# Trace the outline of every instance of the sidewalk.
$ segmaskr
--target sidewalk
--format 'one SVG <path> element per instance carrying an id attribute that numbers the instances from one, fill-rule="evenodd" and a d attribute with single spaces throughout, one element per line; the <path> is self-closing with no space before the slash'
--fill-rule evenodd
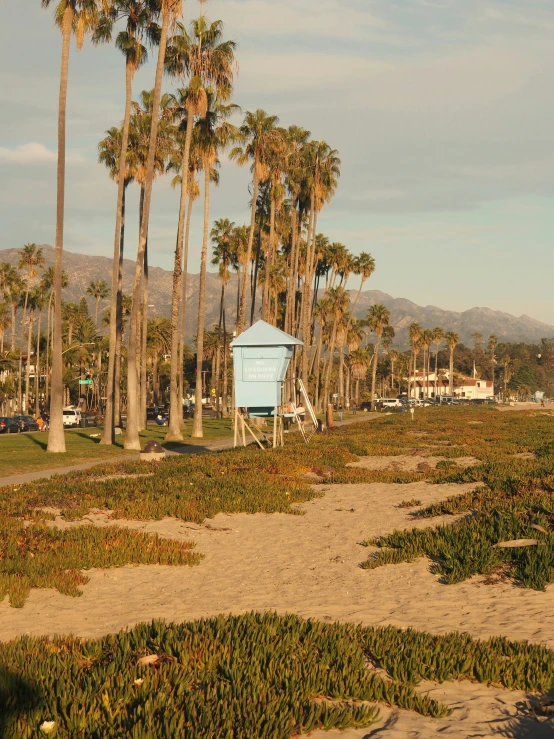
<path id="1" fill-rule="evenodd" d="M 125 456 L 93 461 L 77 465 L 37 471 L 18 475 L 0 477 L 0 487 L 23 484 L 37 480 L 49 478 L 55 475 L 62 475 L 92 468 L 99 465 L 139 460 L 139 454 Z M 195 454 L 229 449 L 233 447 L 233 438 L 229 437 L 204 444 L 184 445 L 171 449 L 166 450 L 168 456 L 187 454 Z M 347 425 L 352 423 L 370 420 L 379 417 L 378 413 L 364 413 L 341 421 L 335 420 L 336 427 Z M 272 438 L 272 433 L 267 433 L 266 438 Z"/>

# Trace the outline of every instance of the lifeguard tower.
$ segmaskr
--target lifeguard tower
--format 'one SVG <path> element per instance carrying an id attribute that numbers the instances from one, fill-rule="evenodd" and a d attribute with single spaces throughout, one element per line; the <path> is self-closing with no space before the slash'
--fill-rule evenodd
<path id="1" fill-rule="evenodd" d="M 283 431 L 282 416 L 289 417 L 297 421 L 307 443 L 317 428 L 318 422 L 302 382 L 298 379 L 292 380 L 295 391 L 293 401 L 283 408 L 283 386 L 291 358 L 294 346 L 303 346 L 303 342 L 260 319 L 249 328 L 232 341 L 234 374 L 235 416 L 234 443 L 236 447 L 240 435 L 243 446 L 246 445 L 246 428 L 262 449 L 262 444 L 248 423 L 248 418 L 255 417 L 273 418 L 273 446 L 283 445 Z M 309 417 L 314 431 L 307 432 L 296 405 L 295 399 L 298 393 L 304 406 L 304 415 Z"/>

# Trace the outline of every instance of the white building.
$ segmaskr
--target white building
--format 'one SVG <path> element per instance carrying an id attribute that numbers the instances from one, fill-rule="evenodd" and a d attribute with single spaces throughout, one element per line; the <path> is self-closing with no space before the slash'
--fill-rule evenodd
<path id="1" fill-rule="evenodd" d="M 434 371 L 428 374 L 421 372 L 417 372 L 409 378 L 413 396 L 414 379 L 416 391 L 415 395 L 419 398 L 432 397 L 444 395 L 450 395 L 449 386 L 449 371 L 443 371 L 436 377 Z M 454 382 L 452 395 L 457 398 L 480 399 L 485 399 L 493 396 L 493 384 L 491 380 L 484 380 L 476 377 L 472 378 L 462 377 L 454 377 Z"/>

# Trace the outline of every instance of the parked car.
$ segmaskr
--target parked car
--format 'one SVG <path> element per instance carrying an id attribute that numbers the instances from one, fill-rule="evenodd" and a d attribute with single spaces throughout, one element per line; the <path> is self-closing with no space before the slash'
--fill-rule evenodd
<path id="1" fill-rule="evenodd" d="M 11 418 L 5 417 L 0 417 L 0 433 L 21 433 L 21 428 L 17 421 Z"/>
<path id="2" fill-rule="evenodd" d="M 67 427 L 79 427 L 80 423 L 82 419 L 82 414 L 80 409 L 71 408 L 63 409 L 63 425 Z"/>
<path id="3" fill-rule="evenodd" d="M 437 405 L 436 401 L 432 398 L 426 398 L 421 401 L 422 406 L 425 407 L 433 406 Z"/>
<path id="4" fill-rule="evenodd" d="M 157 406 L 154 405 L 152 406 L 147 407 L 146 412 L 147 416 L 147 420 L 154 420 L 157 416 L 159 412 L 159 410 Z"/>
<path id="5" fill-rule="evenodd" d="M 17 422 L 20 426 L 21 430 L 25 432 L 28 431 L 39 431 L 40 429 L 39 425 L 36 420 L 32 417 L 27 415 L 18 415 L 13 417 L 13 420 Z"/>
<path id="6" fill-rule="evenodd" d="M 383 398 L 378 401 L 380 409 L 402 408 L 402 404 L 400 400 L 396 398 Z"/>
<path id="7" fill-rule="evenodd" d="M 367 412 L 371 411 L 371 409 L 372 405 L 370 401 L 365 401 L 360 404 L 359 409 L 361 411 Z"/>

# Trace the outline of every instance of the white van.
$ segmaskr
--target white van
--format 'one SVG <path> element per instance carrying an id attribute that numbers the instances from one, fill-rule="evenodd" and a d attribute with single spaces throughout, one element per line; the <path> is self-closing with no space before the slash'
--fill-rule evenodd
<path id="1" fill-rule="evenodd" d="M 64 427 L 79 427 L 82 418 L 82 414 L 80 409 L 72 408 L 63 409 L 63 423 Z"/>
<path id="2" fill-rule="evenodd" d="M 390 408 L 399 408 L 403 406 L 400 400 L 395 398 L 385 398 L 378 401 L 383 409 Z"/>

